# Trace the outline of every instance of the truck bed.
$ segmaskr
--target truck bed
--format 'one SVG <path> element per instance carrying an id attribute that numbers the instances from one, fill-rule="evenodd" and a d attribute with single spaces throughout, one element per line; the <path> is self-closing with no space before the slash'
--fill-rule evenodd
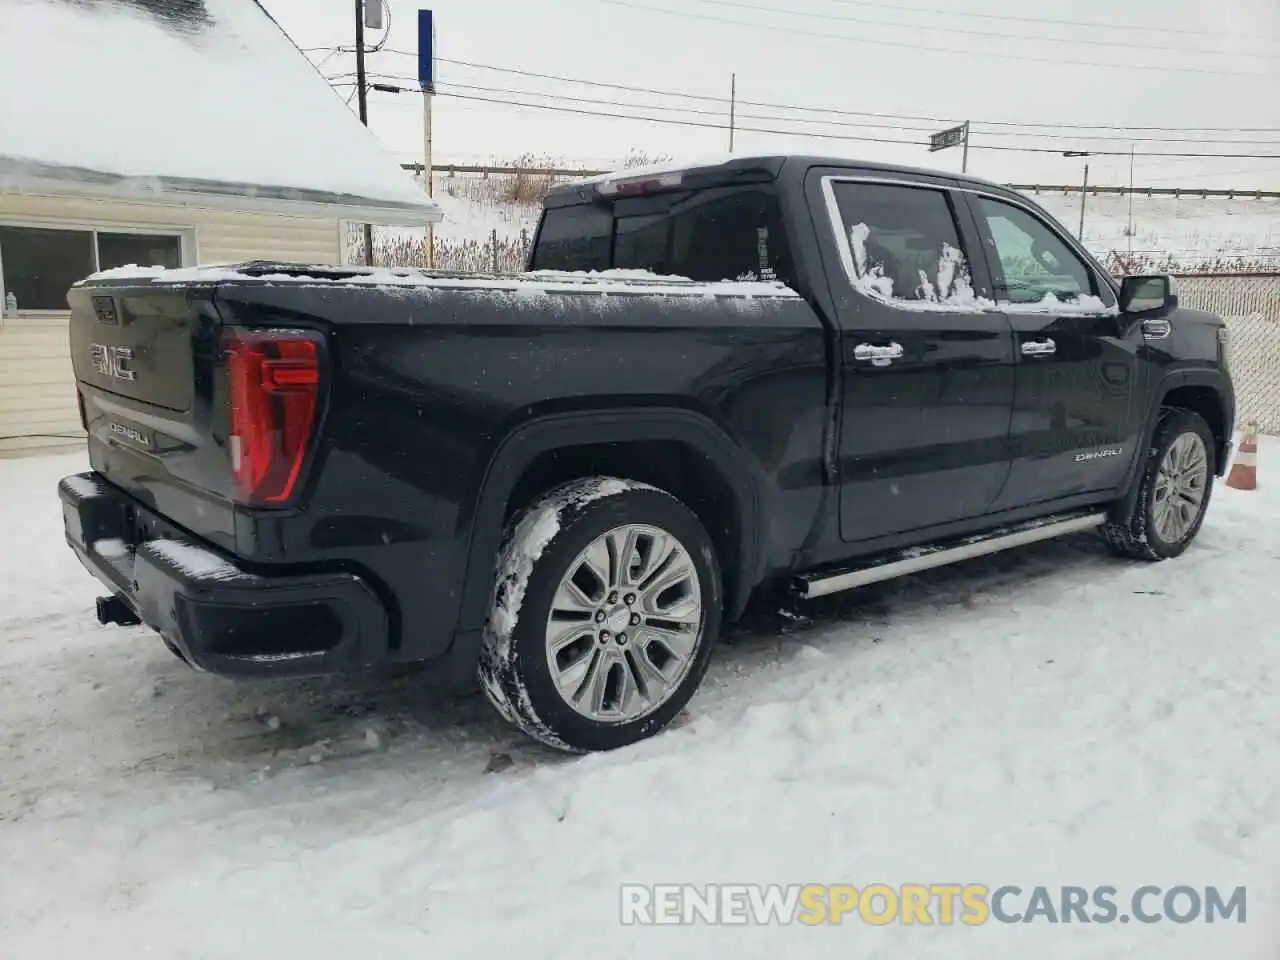
<path id="1" fill-rule="evenodd" d="M 510 277 L 476 277 L 380 268 L 347 268 L 256 262 L 223 267 L 176 270 L 111 270 L 89 278 L 71 290 L 73 355 L 95 477 L 146 515 L 164 519 L 168 537 L 182 536 L 256 576 L 346 572 L 359 576 L 388 606 L 390 656 L 421 660 L 444 652 L 456 630 L 479 629 L 487 600 L 475 585 L 489 580 L 469 567 L 491 561 L 511 482 L 495 465 L 500 451 L 514 449 L 521 424 L 544 417 L 643 408 L 666 416 L 700 415 L 719 425 L 749 462 L 768 464 L 763 486 L 775 489 L 783 523 L 811 524 L 821 493 L 820 460 L 827 408 L 827 356 L 822 321 L 803 299 L 783 285 L 769 282 L 702 283 L 624 271 L 602 275 L 539 273 Z M 316 397 L 287 494 L 275 502 L 246 501 L 236 482 L 228 345 L 278 334 L 315 341 Z M 127 380 L 99 368 L 100 347 L 132 350 Z"/>

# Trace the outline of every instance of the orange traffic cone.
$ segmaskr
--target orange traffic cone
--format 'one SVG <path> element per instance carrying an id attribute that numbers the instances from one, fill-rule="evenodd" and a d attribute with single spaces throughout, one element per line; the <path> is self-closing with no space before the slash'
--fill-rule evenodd
<path id="1" fill-rule="evenodd" d="M 1226 483 L 1230 487 L 1241 490 L 1255 490 L 1257 485 L 1257 421 L 1250 421 L 1246 426 L 1245 432 L 1232 464 Z"/>

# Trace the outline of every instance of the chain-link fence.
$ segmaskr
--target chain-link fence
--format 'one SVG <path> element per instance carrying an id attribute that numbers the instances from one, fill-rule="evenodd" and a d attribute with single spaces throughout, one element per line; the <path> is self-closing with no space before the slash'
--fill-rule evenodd
<path id="1" fill-rule="evenodd" d="M 1280 436 L 1280 273 L 1268 274 L 1210 275 L 1179 276 L 1177 280 L 1181 304 L 1210 311 L 1224 318 L 1230 331 L 1230 364 L 1237 394 L 1237 422 L 1240 427 L 1250 419 L 1256 419 L 1261 432 Z"/>

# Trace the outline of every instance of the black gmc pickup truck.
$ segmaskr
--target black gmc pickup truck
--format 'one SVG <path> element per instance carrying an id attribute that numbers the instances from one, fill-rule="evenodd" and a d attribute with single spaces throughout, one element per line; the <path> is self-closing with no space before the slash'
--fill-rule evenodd
<path id="1" fill-rule="evenodd" d="M 1169 276 L 1113 278 L 1058 223 L 1027 198 L 1001 186 L 951 174 L 815 157 L 771 156 L 611 175 L 561 186 L 547 200 L 526 273 L 509 278 L 268 263 L 172 271 L 125 269 L 94 275 L 72 288 L 70 338 L 92 469 L 60 482 L 68 544 L 111 592 L 98 602 L 101 623 L 148 624 L 191 666 L 222 675 L 305 674 L 426 661 L 462 687 L 479 685 L 502 715 L 534 738 L 573 751 L 618 748 L 664 728 L 700 683 L 720 629 L 763 586 L 809 598 L 1068 533 L 1095 529 L 1115 552 L 1148 561 L 1176 557 L 1193 541 L 1229 456 L 1236 407 L 1222 321 L 1181 305 Z"/>

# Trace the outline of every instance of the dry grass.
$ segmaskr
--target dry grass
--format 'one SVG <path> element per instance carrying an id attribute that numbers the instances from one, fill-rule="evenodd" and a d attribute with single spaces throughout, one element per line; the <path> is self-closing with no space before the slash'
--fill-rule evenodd
<path id="1" fill-rule="evenodd" d="M 533 171 L 563 166 L 563 160 L 526 154 L 512 161 L 494 161 L 494 166 L 516 168 L 514 173 L 447 176 L 443 188 L 449 196 L 463 199 L 493 212 L 504 220 L 517 221 L 522 217 L 536 214 L 551 187 L 573 178 L 554 176 Z M 531 238 L 527 230 L 521 229 L 518 236 L 510 236 L 494 230 L 486 241 L 452 241 L 437 237 L 434 246 L 436 268 L 441 270 L 482 273 L 514 273 L 523 271 Z M 380 236 L 374 230 L 374 264 L 382 266 L 424 267 L 429 263 L 425 240 Z M 364 263 L 363 228 L 352 224 L 348 229 L 346 246 L 349 263 Z M 666 156 L 653 156 L 634 149 L 622 162 L 625 169 L 668 161 Z"/>
<path id="2" fill-rule="evenodd" d="M 487 274 L 509 274 L 523 271 L 530 238 L 527 231 L 522 230 L 518 237 L 508 237 L 494 232 L 486 242 L 435 239 L 435 269 L 448 272 Z M 426 241 L 403 237 L 380 237 L 374 234 L 374 263 L 379 266 L 426 268 L 429 264 Z M 350 263 L 363 263 L 363 239 L 361 230 L 357 227 L 347 235 Z"/>
<path id="3" fill-rule="evenodd" d="M 515 168 L 515 173 L 499 173 L 477 176 L 447 176 L 444 188 L 451 197 L 458 197 L 486 207 L 536 207 L 541 205 L 551 188 L 572 178 L 541 173 L 535 171 L 565 167 L 564 162 L 551 157 L 525 154 L 513 160 L 495 162 L 493 166 Z M 646 153 L 634 150 L 622 161 L 625 169 L 667 161 L 668 157 L 653 157 Z"/>
<path id="4" fill-rule="evenodd" d="M 446 179 L 444 188 L 450 196 L 467 200 L 485 207 L 504 206 L 530 207 L 540 205 L 552 187 L 568 179 L 531 171 L 559 166 L 553 159 L 526 154 L 515 160 L 494 165 L 518 168 L 515 173 L 490 174 L 478 176 L 451 176 Z"/>
<path id="5" fill-rule="evenodd" d="M 1147 252 L 1124 253 L 1119 251 L 1111 251 L 1103 261 L 1106 268 L 1114 276 L 1161 273 L 1188 275 L 1241 274 L 1274 274 L 1280 272 L 1280 255 L 1262 254 L 1242 255 L 1211 254 L 1177 257 L 1170 253 Z"/>

